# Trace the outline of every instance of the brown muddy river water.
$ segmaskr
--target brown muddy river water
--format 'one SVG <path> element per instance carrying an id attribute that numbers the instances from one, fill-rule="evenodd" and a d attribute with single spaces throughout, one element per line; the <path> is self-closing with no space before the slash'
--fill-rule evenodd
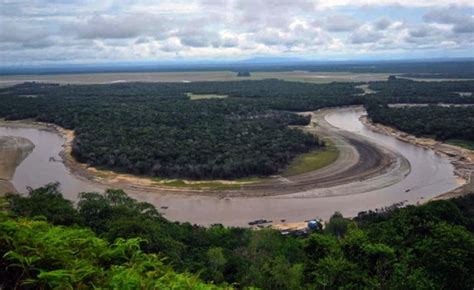
<path id="1" fill-rule="evenodd" d="M 402 142 L 392 137 L 370 131 L 359 121 L 359 117 L 365 113 L 361 108 L 347 108 L 333 111 L 326 116 L 326 120 L 335 127 L 352 132 L 403 155 L 410 162 L 411 170 L 409 174 L 398 181 L 381 189 L 365 191 L 361 190 L 371 180 L 356 182 L 351 184 L 328 189 L 347 195 L 328 197 L 319 197 L 321 189 L 279 196 L 251 198 L 247 197 L 238 197 L 220 198 L 208 196 L 188 196 L 176 194 L 162 194 L 127 191 L 133 198 L 153 203 L 168 219 L 205 225 L 216 223 L 232 226 L 246 226 L 249 221 L 261 218 L 278 222 L 283 218 L 288 222 L 320 217 L 326 219 L 337 210 L 345 216 L 354 216 L 361 211 L 383 207 L 406 200 L 413 205 L 453 189 L 459 185 L 452 166 L 447 158 L 437 155 L 432 151 Z M 78 192 L 89 191 L 102 191 L 101 186 L 75 178 L 61 162 L 50 161 L 50 157 L 61 160 L 59 156 L 64 140 L 60 135 L 47 131 L 29 128 L 0 127 L 0 136 L 5 135 L 25 137 L 33 142 L 35 147 L 32 153 L 18 166 L 12 182 L 18 191 L 25 192 L 26 186 L 37 187 L 50 182 L 59 181 L 66 198 L 76 201 Z M 159 209 L 163 206 L 168 209 Z"/>

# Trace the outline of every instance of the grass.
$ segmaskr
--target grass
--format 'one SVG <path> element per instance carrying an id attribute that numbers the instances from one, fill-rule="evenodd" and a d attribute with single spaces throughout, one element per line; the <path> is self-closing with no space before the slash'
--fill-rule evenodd
<path id="1" fill-rule="evenodd" d="M 450 139 L 445 141 L 446 143 L 464 148 L 471 150 L 474 150 L 474 141 L 463 140 L 457 139 Z"/>
<path id="2" fill-rule="evenodd" d="M 187 93 L 187 96 L 189 96 L 191 100 L 195 100 L 210 99 L 223 99 L 229 97 L 226 95 L 208 94 L 199 94 Z"/>
<path id="3" fill-rule="evenodd" d="M 300 155 L 293 160 L 288 167 L 282 174 L 284 176 L 291 176 L 305 173 L 319 169 L 326 166 L 330 164 L 336 160 L 339 154 L 337 149 L 332 142 L 326 140 L 326 147 L 322 149 L 317 149 L 307 153 Z"/>

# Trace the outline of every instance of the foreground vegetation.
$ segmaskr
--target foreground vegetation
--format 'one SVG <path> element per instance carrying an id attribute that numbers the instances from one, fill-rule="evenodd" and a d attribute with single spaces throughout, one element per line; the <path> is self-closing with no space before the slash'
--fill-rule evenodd
<path id="1" fill-rule="evenodd" d="M 252 230 L 215 225 L 209 228 L 169 222 L 165 219 L 149 204 L 135 201 L 119 190 L 109 190 L 104 193 L 82 193 L 76 208 L 63 197 L 55 184 L 31 191 L 27 197 L 12 195 L 7 196 L 9 214 L 0 215 L 0 280 L 5 288 L 65 288 L 83 289 L 91 287 L 130 289 L 170 288 L 177 289 L 208 289 L 214 287 L 229 287 L 242 288 L 254 286 L 264 289 L 473 289 L 474 279 L 474 194 L 450 201 L 434 201 L 418 207 L 410 206 L 403 208 L 392 207 L 382 211 L 361 213 L 353 221 L 335 213 L 324 230 L 305 237 L 282 236 L 279 232 L 270 229 Z M 197 276 L 208 283 L 213 282 L 220 286 L 207 285 L 198 280 Z"/>
<path id="2" fill-rule="evenodd" d="M 164 263 L 164 258 L 154 254 L 145 254 L 140 248 L 141 239 L 117 239 L 112 243 L 97 237 L 90 229 L 74 227 L 53 226 L 45 221 L 20 218 L 7 218 L 4 213 L 0 213 L 0 226 L 1 234 L 0 241 L 2 258 L 1 283 L 2 289 L 90 289 L 94 288 L 113 289 L 215 289 L 219 288 L 204 284 L 196 276 L 188 274 L 178 274 Z"/>
<path id="3" fill-rule="evenodd" d="M 474 106 L 464 107 L 443 107 L 439 106 L 417 107 L 408 107 L 394 108 L 383 105 L 371 105 L 367 107 L 368 116 L 375 122 L 384 124 L 414 135 L 434 137 L 439 140 L 445 140 L 454 139 L 451 143 L 468 147 L 474 140 Z"/>

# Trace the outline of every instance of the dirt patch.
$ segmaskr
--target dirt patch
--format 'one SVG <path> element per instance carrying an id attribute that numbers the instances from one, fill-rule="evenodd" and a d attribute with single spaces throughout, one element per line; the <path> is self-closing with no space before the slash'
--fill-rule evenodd
<path id="1" fill-rule="evenodd" d="M 223 99 L 229 97 L 226 95 L 208 94 L 198 94 L 188 93 L 186 94 L 189 98 L 190 96 L 190 100 L 195 100 L 212 99 Z"/>

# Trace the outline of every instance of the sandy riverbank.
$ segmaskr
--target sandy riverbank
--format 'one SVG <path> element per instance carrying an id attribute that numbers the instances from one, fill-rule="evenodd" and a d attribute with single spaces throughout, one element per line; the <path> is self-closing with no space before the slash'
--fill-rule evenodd
<path id="1" fill-rule="evenodd" d="M 29 140 L 25 138 L 9 136 L 0 136 L 0 180 L 11 180 L 15 172 L 17 166 L 31 153 L 34 148 L 34 144 Z"/>
<path id="2" fill-rule="evenodd" d="M 432 198 L 432 200 L 453 198 L 474 192 L 474 151 L 438 141 L 430 138 L 421 138 L 398 130 L 392 127 L 383 125 L 378 123 L 373 123 L 367 116 L 363 116 L 360 120 L 366 126 L 370 129 L 376 132 L 391 136 L 401 141 L 433 151 L 448 158 L 455 169 L 454 173 L 460 178 L 460 182 L 463 183 L 460 187 Z"/>
<path id="3" fill-rule="evenodd" d="M 25 138 L 9 136 L 0 136 L 0 195 L 10 192 L 16 192 L 15 188 L 10 181 L 12 180 L 15 172 L 18 165 L 22 163 L 26 158 L 33 150 L 35 146 L 31 141 Z"/>

